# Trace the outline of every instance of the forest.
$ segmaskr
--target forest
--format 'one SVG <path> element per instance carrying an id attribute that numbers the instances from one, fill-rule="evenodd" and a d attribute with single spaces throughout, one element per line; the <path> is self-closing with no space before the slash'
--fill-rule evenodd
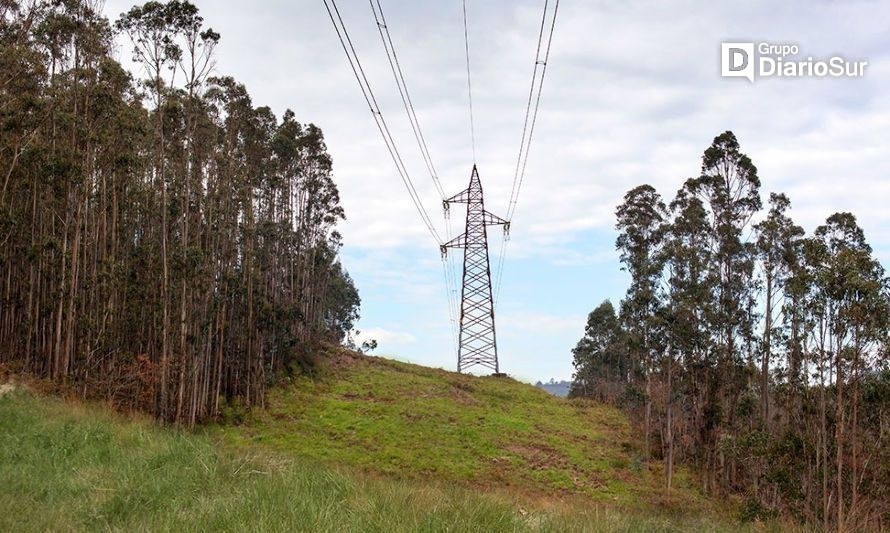
<path id="1" fill-rule="evenodd" d="M 880 529 L 890 523 L 890 348 L 890 283 L 853 213 L 833 213 L 809 235 L 790 218 L 790 199 L 774 192 L 763 207 L 759 172 L 730 130 L 717 136 L 702 156 L 701 175 L 687 180 L 668 204 L 651 185 L 631 189 L 616 210 L 617 249 L 631 283 L 617 309 L 607 300 L 590 313 L 583 337 L 573 351 L 575 371 L 571 395 L 608 401 L 630 410 L 645 440 L 643 454 L 663 461 L 665 487 L 671 489 L 676 464 L 695 465 L 703 492 L 741 497 L 748 518 L 766 518 L 781 514 L 834 530 Z"/>
<path id="2" fill-rule="evenodd" d="M 230 77 L 214 75 L 214 52 L 221 36 L 206 26 L 196 7 L 187 1 L 149 2 L 128 11 L 113 25 L 102 15 L 99 0 L 0 0 L 0 364 L 77 387 L 85 396 L 106 399 L 123 408 L 145 410 L 168 422 L 189 426 L 219 414 L 222 401 L 248 406 L 263 405 L 265 392 L 277 372 L 310 368 L 314 343 L 342 340 L 358 316 L 359 294 L 337 258 L 342 239 L 334 227 L 344 216 L 322 132 L 314 125 L 301 124 L 290 110 L 278 119 L 269 107 L 255 106 L 245 87 Z M 140 73 L 134 77 L 114 57 L 115 42 L 125 42 Z"/>

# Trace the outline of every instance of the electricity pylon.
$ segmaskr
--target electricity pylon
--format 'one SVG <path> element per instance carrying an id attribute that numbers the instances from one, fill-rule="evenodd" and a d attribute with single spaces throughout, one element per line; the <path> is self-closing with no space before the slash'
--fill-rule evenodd
<path id="1" fill-rule="evenodd" d="M 460 320 L 460 329 L 457 371 L 461 372 L 476 365 L 488 368 L 498 375 L 499 371 L 495 330 L 494 310 L 491 286 L 491 276 L 487 237 L 487 226 L 503 224 L 505 233 L 509 231 L 509 222 L 486 211 L 484 207 L 483 192 L 477 169 L 474 164 L 468 188 L 443 202 L 446 213 L 451 203 L 467 203 L 466 228 L 465 233 L 441 245 L 441 253 L 446 254 L 448 248 L 464 248 L 464 255 Z"/>

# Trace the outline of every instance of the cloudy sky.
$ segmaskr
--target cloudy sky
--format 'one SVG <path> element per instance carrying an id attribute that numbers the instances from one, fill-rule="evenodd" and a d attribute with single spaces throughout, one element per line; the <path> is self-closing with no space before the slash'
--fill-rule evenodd
<path id="1" fill-rule="evenodd" d="M 790 195 L 793 217 L 810 232 L 833 211 L 853 211 L 885 266 L 890 266 L 890 90 L 890 2 L 864 1 L 719 2 L 562 0 L 526 177 L 514 217 L 498 306 L 497 324 L 501 369 L 523 380 L 571 378 L 571 349 L 582 333 L 587 313 L 605 298 L 619 301 L 627 283 L 614 248 L 613 210 L 627 189 L 648 182 L 669 200 L 687 177 L 698 174 L 701 153 L 718 133 L 732 129 L 759 169 L 764 197 L 774 190 Z M 348 219 L 341 227 L 346 242 L 342 258 L 362 293 L 361 331 L 379 341 L 378 354 L 449 369 L 456 365 L 441 259 L 435 243 L 423 227 L 383 145 L 321 0 L 195 0 L 208 24 L 223 35 L 217 54 L 217 70 L 246 84 L 257 105 L 269 105 L 279 116 L 290 107 L 301 121 L 319 124 L 325 134 Z M 489 211 L 506 213 L 533 64 L 543 0 L 468 0 L 477 159 Z M 473 161 L 470 143 L 461 3 L 457 0 L 429 2 L 381 0 L 426 140 L 447 194 L 466 188 Z M 338 5 L 379 102 L 426 207 L 445 233 L 438 197 L 414 141 L 367 1 L 341 0 Z M 862 79 L 721 79 L 720 42 L 761 41 L 798 44 L 802 55 L 819 58 L 837 55 L 870 62 Z M 131 0 L 107 0 L 105 11 L 112 20 L 132 5 Z M 500 237 L 495 237 L 490 249 L 500 251 Z M 120 43 L 122 60 L 129 56 L 125 43 Z"/>

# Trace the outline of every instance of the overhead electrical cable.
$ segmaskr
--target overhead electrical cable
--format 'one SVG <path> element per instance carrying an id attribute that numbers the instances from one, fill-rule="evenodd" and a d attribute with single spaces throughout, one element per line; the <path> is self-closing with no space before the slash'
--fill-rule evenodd
<path id="1" fill-rule="evenodd" d="M 525 152 L 522 161 L 522 169 L 519 173 L 519 183 L 516 187 L 516 193 L 513 197 L 513 206 L 507 214 L 507 220 L 512 220 L 513 216 L 516 212 L 516 205 L 519 200 L 519 192 L 522 188 L 522 182 L 525 178 L 525 169 L 528 164 L 528 155 L 532 140 L 532 136 L 535 132 L 535 125 L 538 120 L 538 110 L 541 106 L 541 93 L 544 86 L 544 77 L 547 73 L 547 62 L 550 58 L 550 46 L 553 42 L 553 33 L 556 28 L 556 13 L 559 8 L 559 0 L 556 0 L 556 5 L 553 9 L 553 20 L 550 27 L 550 36 L 547 40 L 547 50 L 544 54 L 544 61 L 541 66 L 541 76 L 538 82 L 538 92 L 535 101 L 535 109 L 532 115 L 532 122 L 528 132 L 528 140 L 526 141 Z"/>
<path id="2" fill-rule="evenodd" d="M 384 49 L 406 113 L 423 160 L 441 200 L 445 200 L 445 194 L 414 107 L 403 71 L 397 54 L 380 0 L 369 0 L 372 11 Z M 452 261 L 443 257 L 443 272 L 445 279 L 447 302 L 449 317 L 455 349 L 457 348 L 457 305 L 454 287 L 455 282 Z M 445 215 L 446 236 L 451 236 L 451 228 L 450 219 Z"/>
<path id="3" fill-rule="evenodd" d="M 534 92 L 538 78 L 538 70 L 541 65 L 540 56 L 540 52 L 546 21 L 547 12 L 549 0 L 545 0 L 536 51 L 531 83 L 529 89 L 519 151 L 516 162 L 510 198 L 508 202 L 507 219 L 510 220 L 510 214 L 516 192 L 521 164 L 523 154 L 527 151 L 526 141 L 528 132 L 529 120 L 531 113 L 532 104 L 534 100 Z"/>
<path id="4" fill-rule="evenodd" d="M 506 219 L 511 222 L 514 215 L 527 166 L 529 151 L 534 131 L 541 98 L 542 90 L 553 37 L 559 4 L 559 0 L 555 1 L 553 12 L 550 18 L 550 26 L 543 58 L 541 56 L 541 47 L 547 25 L 549 0 L 545 0 L 537 44 L 532 78 L 530 86 L 519 152 L 517 158 L 510 198 L 508 204 Z M 507 245 L 506 238 L 502 244 L 496 271 L 495 294 L 495 304 L 499 296 Z"/>
<path id="5" fill-rule="evenodd" d="M 389 30 L 381 4 L 379 0 L 369 0 L 378 30 L 385 49 L 392 73 L 396 82 L 402 102 L 412 128 L 415 139 L 421 152 L 422 157 L 433 182 L 442 200 L 446 198 L 442 187 L 414 108 L 408 89 Z"/>
<path id="6" fill-rule="evenodd" d="M 466 0 L 462 0 L 463 12 L 463 20 L 465 48 L 468 94 L 471 140 L 473 163 L 476 163 L 475 133 L 474 120 L 471 75 L 469 45 Z"/>
<path id="7" fill-rule="evenodd" d="M 425 226 L 439 245 L 443 242 L 422 203 L 417 192 L 377 102 L 354 47 L 336 4 L 335 0 L 323 0 L 325 6 L 351 68 L 374 118 L 376 124 L 399 174 Z"/>

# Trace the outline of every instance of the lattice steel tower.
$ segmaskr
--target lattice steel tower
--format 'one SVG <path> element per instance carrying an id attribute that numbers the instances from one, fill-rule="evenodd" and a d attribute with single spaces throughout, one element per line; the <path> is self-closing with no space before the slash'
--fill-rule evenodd
<path id="1" fill-rule="evenodd" d="M 467 203 L 466 232 L 441 246 L 442 254 L 447 253 L 447 248 L 464 248 L 464 255 L 460 320 L 460 329 L 457 371 L 461 372 L 473 366 L 481 366 L 492 370 L 495 374 L 499 373 L 491 281 L 491 276 L 487 237 L 487 225 L 503 225 L 506 233 L 509 229 L 509 222 L 486 211 L 484 207 L 483 192 L 476 166 L 474 164 L 468 188 L 443 202 L 447 212 L 450 203 Z"/>

